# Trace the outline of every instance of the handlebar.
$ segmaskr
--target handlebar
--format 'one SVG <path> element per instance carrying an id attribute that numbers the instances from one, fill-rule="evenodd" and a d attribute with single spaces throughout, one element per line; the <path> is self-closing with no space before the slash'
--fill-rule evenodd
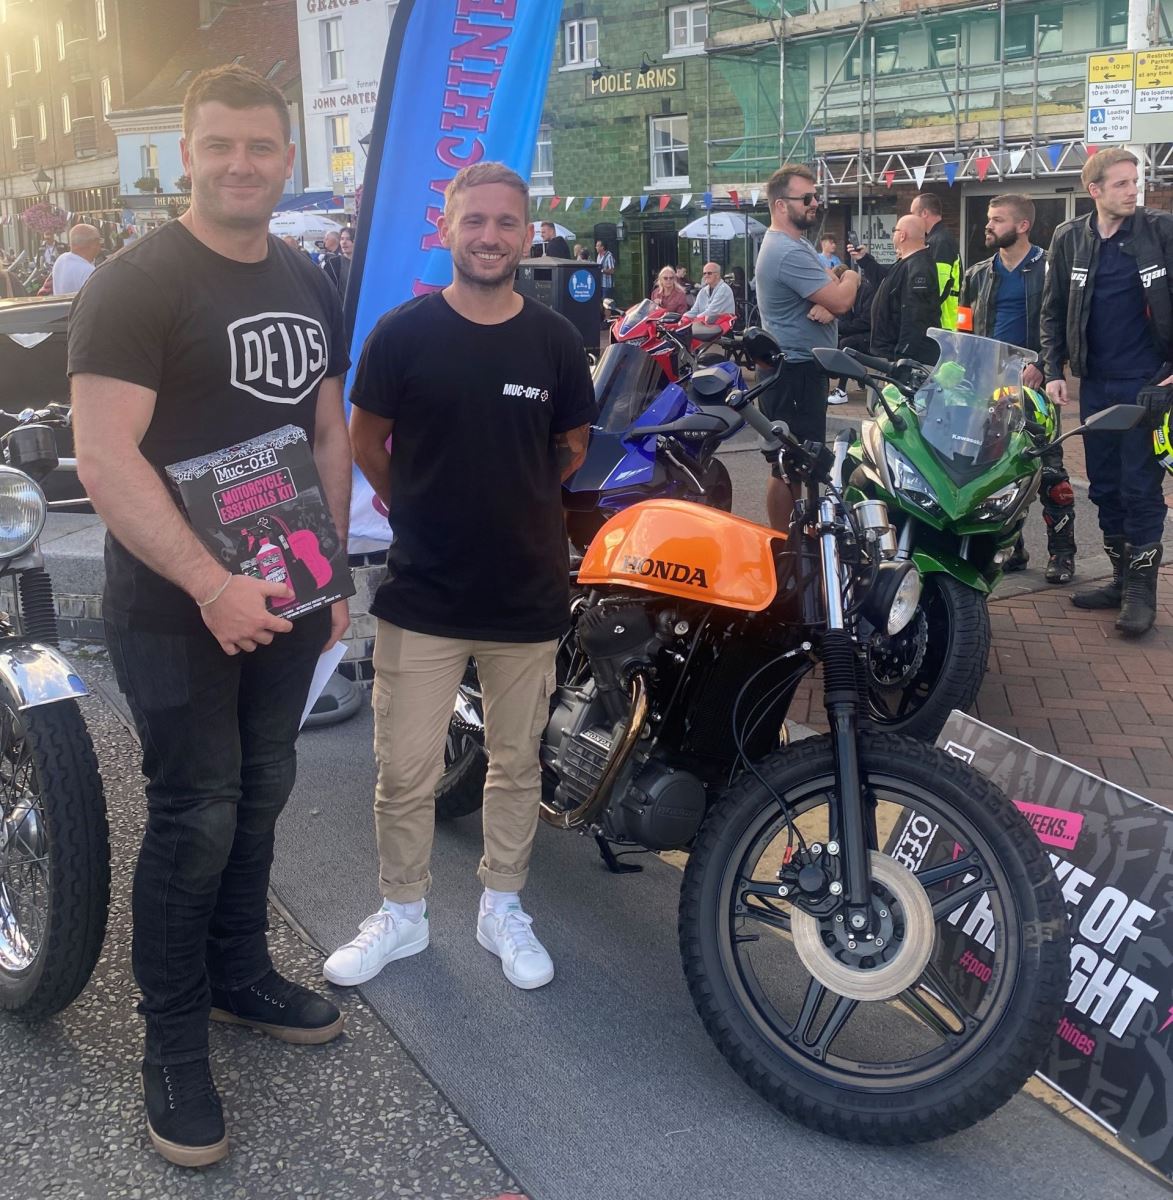
<path id="1" fill-rule="evenodd" d="M 869 355 L 850 347 L 844 347 L 844 352 L 864 366 L 870 369 L 879 371 L 887 374 L 894 370 L 897 364 L 892 361 L 876 356 Z"/>
<path id="2" fill-rule="evenodd" d="M 67 427 L 71 425 L 72 412 L 69 405 L 57 404 L 50 404 L 46 408 L 39 410 L 27 408 L 15 413 L 0 409 L 0 417 L 9 419 L 19 426 L 37 423 L 56 424 Z"/>

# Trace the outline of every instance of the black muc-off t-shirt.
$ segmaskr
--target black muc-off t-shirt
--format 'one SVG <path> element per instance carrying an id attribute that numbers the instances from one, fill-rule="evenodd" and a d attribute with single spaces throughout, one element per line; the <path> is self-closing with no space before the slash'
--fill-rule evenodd
<path id="1" fill-rule="evenodd" d="M 305 429 L 312 445 L 318 389 L 322 379 L 345 373 L 349 362 L 339 300 L 330 280 L 299 253 L 272 236 L 263 262 L 246 263 L 224 258 L 200 242 L 179 222 L 170 222 L 118 254 L 94 272 L 74 302 L 69 320 L 68 367 L 70 375 L 93 374 L 130 382 L 157 392 L 153 418 L 139 446 L 144 458 L 161 473 L 165 466 L 294 424 Z M 139 630 L 180 632 L 203 628 L 196 602 L 107 535 L 105 613 L 115 623 Z"/>
<path id="2" fill-rule="evenodd" d="M 458 315 L 439 292 L 410 301 L 384 316 L 371 332 L 362 353 L 349 401 L 358 407 L 393 421 L 389 519 L 393 534 L 386 575 L 370 610 L 378 617 L 410 630 L 433 635 L 507 642 L 540 642 L 561 636 L 569 619 L 568 563 L 555 435 L 590 423 L 597 411 L 581 338 L 565 318 L 526 298 L 520 313 L 502 324 L 478 325 Z"/>

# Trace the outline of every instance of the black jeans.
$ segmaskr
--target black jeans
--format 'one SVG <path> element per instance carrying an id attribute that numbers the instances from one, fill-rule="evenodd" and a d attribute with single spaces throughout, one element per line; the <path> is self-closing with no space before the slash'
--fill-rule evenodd
<path id="1" fill-rule="evenodd" d="M 207 1056 L 210 986 L 233 989 L 254 983 L 272 968 L 266 943 L 268 887 L 276 821 L 292 790 L 296 769 L 295 740 L 316 661 L 329 635 L 329 609 L 296 620 L 293 630 L 251 653 L 226 656 L 209 633 L 178 634 L 132 631 L 106 620 L 107 641 L 119 685 L 126 696 L 139 733 L 146 781 L 147 823 L 133 883 L 133 968 L 142 996 L 138 1011 L 146 1018 L 146 1062 L 169 1066 Z"/>
<path id="2" fill-rule="evenodd" d="M 1105 537 L 1124 535 L 1131 546 L 1146 545 L 1161 541 L 1166 512 L 1163 492 L 1164 470 L 1153 451 L 1151 426 L 1143 423 L 1133 429 L 1118 433 L 1090 432 L 1084 436 L 1085 458 L 1089 483 L 1089 498 L 1096 507 L 1100 528 Z M 1080 415 L 1082 420 L 1114 404 L 1133 404 L 1146 379 L 1117 378 L 1110 381 L 1099 379 L 1083 379 L 1080 384 Z"/>

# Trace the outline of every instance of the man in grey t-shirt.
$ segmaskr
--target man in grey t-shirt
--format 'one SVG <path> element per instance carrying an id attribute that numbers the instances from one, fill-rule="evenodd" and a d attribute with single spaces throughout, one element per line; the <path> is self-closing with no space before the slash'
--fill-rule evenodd
<path id="1" fill-rule="evenodd" d="M 786 165 L 774 173 L 766 187 L 772 222 L 758 254 L 755 277 L 759 306 L 765 327 L 778 341 L 786 356 L 777 384 L 760 398 L 760 408 L 772 420 L 784 420 L 799 440 L 826 440 L 827 378 L 813 357 L 814 346 L 838 346 L 836 317 L 849 313 L 859 288 L 859 274 L 849 270 L 838 279 L 819 261 L 816 251 L 804 235 L 818 220 L 818 199 L 815 174 L 805 165 Z M 767 490 L 767 509 L 772 527 L 782 530 L 788 529 L 794 495 L 775 463 Z"/>

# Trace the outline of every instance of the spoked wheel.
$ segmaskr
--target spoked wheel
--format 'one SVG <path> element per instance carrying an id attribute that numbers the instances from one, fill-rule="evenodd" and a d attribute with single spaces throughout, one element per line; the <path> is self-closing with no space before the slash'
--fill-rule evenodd
<path id="1" fill-rule="evenodd" d="M 1041 1063 L 1059 1020 L 1068 977 L 1068 938 L 1060 889 L 1041 846 L 1006 796 L 968 766 L 915 740 L 879 734 L 861 739 L 864 783 L 877 802 L 869 817 L 874 851 L 871 937 L 854 936 L 836 916 L 812 917 L 779 896 L 778 869 L 795 853 L 831 853 L 830 801 L 835 785 L 830 739 L 815 738 L 773 755 L 758 767 L 778 799 L 749 772 L 708 816 L 686 870 L 678 923 L 684 968 L 696 1008 L 719 1049 L 750 1086 L 791 1117 L 822 1131 L 856 1141 L 895 1144 L 933 1139 L 972 1125 L 1009 1099 Z M 783 803 L 792 815 L 794 833 L 788 831 Z"/>
<path id="2" fill-rule="evenodd" d="M 105 932 L 110 886 L 108 829 L 103 792 L 92 744 L 76 702 L 69 700 L 19 711 L 10 695 L 0 689 L 0 1007 L 27 1017 L 44 1017 L 64 1009 L 84 988 L 98 958 Z"/>
<path id="3" fill-rule="evenodd" d="M 434 793 L 437 821 L 447 821 L 469 815 L 482 807 L 483 791 L 487 770 L 487 753 L 484 746 L 483 709 L 475 660 L 469 659 L 461 686 L 461 693 L 446 736 L 444 751 L 444 771 Z"/>
<path id="4" fill-rule="evenodd" d="M 925 577 L 920 604 L 912 621 L 898 635 L 890 636 L 874 631 L 867 645 L 868 715 L 874 723 L 890 731 L 934 742 L 954 708 L 968 710 L 976 699 L 985 675 L 991 638 L 987 598 L 945 574 L 934 573 Z"/>

